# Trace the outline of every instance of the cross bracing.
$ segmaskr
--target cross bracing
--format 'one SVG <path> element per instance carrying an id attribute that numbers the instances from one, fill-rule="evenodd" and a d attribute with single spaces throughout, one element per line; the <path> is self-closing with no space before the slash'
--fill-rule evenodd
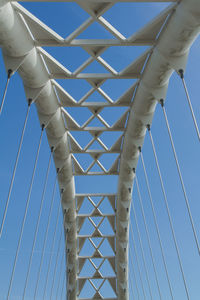
<path id="1" fill-rule="evenodd" d="M 174 71 L 185 70 L 189 48 L 199 32 L 199 6 L 198 1 L 181 1 L 170 5 L 153 20 L 137 32 L 127 38 L 102 16 L 117 2 L 144 2 L 140 1 L 75 1 L 90 15 L 87 20 L 68 36 L 64 38 L 51 29 L 29 12 L 17 2 L 1 2 L 0 37 L 6 69 L 14 73 L 18 71 L 22 78 L 27 99 L 36 104 L 40 122 L 46 130 L 51 150 L 52 148 L 61 192 L 67 255 L 67 299 L 81 299 L 79 295 L 85 283 L 89 282 L 95 291 L 93 299 L 107 299 L 101 295 L 100 289 L 107 280 L 116 295 L 114 299 L 128 299 L 129 292 L 128 283 L 128 252 L 130 207 L 132 191 L 132 183 L 135 177 L 135 172 L 146 132 L 146 126 L 151 125 L 156 103 L 165 98 L 170 77 Z M 75 195 L 74 177 L 78 175 L 86 176 L 105 175 L 119 175 L 117 195 Z M 101 56 L 109 47 L 118 46 L 139 46 L 148 46 L 148 49 L 124 69 L 118 71 Z M 85 61 L 73 72 L 54 58 L 43 48 L 48 46 L 69 47 L 81 47 L 89 54 L 89 58 Z M 106 93 L 102 87 L 105 82 L 111 79 L 136 79 L 135 83 L 122 95 L 115 101 Z M 58 83 L 58 79 L 85 79 L 91 88 L 80 100 L 76 99 Z M 96 22 L 112 35 L 113 39 L 76 39 L 86 28 Z M 124 107 L 126 111 L 112 124 L 102 116 L 102 111 L 106 108 Z M 87 108 L 91 115 L 83 124 L 79 124 L 69 112 L 69 108 Z M 102 265 L 107 260 L 113 269 L 114 275 L 110 276 L 103 276 L 94 261 L 95 258 L 102 259 Z M 101 137 L 104 132 L 119 132 L 120 136 L 112 146 L 108 147 Z M 88 132 L 91 138 L 86 146 L 82 147 L 73 135 L 73 132 Z M 105 69 L 107 73 L 85 73 L 85 69 L 93 63 L 97 62 Z M 93 205 L 94 210 L 88 214 L 78 214 L 85 197 Z M 103 213 L 98 207 L 105 199 L 109 200 L 113 210 L 113 214 Z M 93 274 L 80 277 L 80 272 L 87 260 L 95 270 Z M 105 155 L 116 154 L 114 161 L 107 169 L 101 161 L 101 156 Z M 86 168 L 82 166 L 76 154 L 90 155 L 92 161 Z M 81 256 L 80 251 L 86 241 L 90 243 L 94 250 L 93 254 Z M 114 232 L 110 235 L 103 234 L 99 228 L 106 219 Z M 86 220 L 92 225 L 94 230 L 91 234 L 86 233 L 80 236 L 80 230 Z M 102 254 L 99 249 L 106 240 L 113 251 L 113 256 Z M 93 96 L 96 92 L 103 97 L 104 102 L 87 102 L 88 98 Z M 99 288 L 95 284 L 95 279 L 103 280 Z M 92 200 L 96 197 L 101 197 L 100 202 L 96 204 Z M 97 120 L 100 126 L 92 126 L 93 120 Z M 98 149 L 92 148 L 93 143 L 98 143 Z M 94 238 L 101 239 L 98 245 L 94 242 Z M 94 218 L 101 218 L 100 223 L 95 223 Z M 14 25 L 10 26 L 10 19 Z"/>

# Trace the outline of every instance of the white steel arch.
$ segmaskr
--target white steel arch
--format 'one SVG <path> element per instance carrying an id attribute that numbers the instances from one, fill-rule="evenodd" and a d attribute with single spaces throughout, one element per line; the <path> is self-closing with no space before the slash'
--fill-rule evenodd
<path id="1" fill-rule="evenodd" d="M 79 299 L 79 294 L 87 278 L 78 278 L 78 273 L 88 257 L 78 257 L 78 250 L 85 241 L 93 237 L 107 238 L 116 253 L 116 258 L 106 257 L 115 270 L 117 281 L 117 287 L 115 277 L 109 279 L 110 284 L 116 292 L 117 299 L 127 300 L 129 292 L 128 285 L 128 240 L 130 207 L 133 182 L 139 154 L 139 147 L 142 147 L 147 125 L 151 124 L 157 101 L 165 98 L 169 80 L 174 70 L 178 72 L 185 69 L 190 46 L 199 33 L 200 27 L 200 4 L 198 0 L 184 0 L 174 3 L 140 31 L 127 39 L 103 18 L 102 14 L 116 2 L 143 2 L 141 1 L 89 1 L 75 1 L 90 14 L 89 19 L 65 40 L 36 18 L 16 2 L 5 1 L 0 3 L 0 41 L 7 70 L 18 71 L 23 80 L 27 99 L 35 101 L 41 125 L 45 125 L 50 147 L 54 148 L 54 159 L 58 174 L 59 185 L 62 192 L 62 201 L 64 217 L 67 250 L 68 278 L 68 300 Z M 115 195 L 75 195 L 74 175 L 99 175 L 90 171 L 96 162 L 101 169 L 101 175 L 119 175 L 117 199 Z M 121 72 L 117 72 L 101 58 L 101 54 L 104 50 L 113 45 L 151 45 L 150 49 Z M 90 54 L 90 58 L 73 73 L 59 63 L 40 47 L 48 45 L 59 46 L 81 46 Z M 98 150 L 91 152 L 89 148 L 82 149 L 76 140 L 68 132 L 75 130 L 89 131 L 93 137 L 92 142 L 97 140 L 102 144 L 105 153 L 118 153 L 118 157 L 110 169 L 106 170 L 98 160 L 102 153 Z M 124 78 L 135 78 L 139 80 L 127 92 L 114 103 L 99 86 L 109 78 L 115 79 Z M 61 78 L 86 79 L 91 85 L 91 91 L 78 103 L 54 80 Z M 78 233 L 85 219 L 100 216 L 108 219 L 116 235 L 104 237 L 97 227 L 91 236 L 79 237 Z M 84 197 L 90 199 L 95 196 L 101 196 L 102 201 L 107 196 L 111 204 L 116 210 L 116 215 L 103 215 L 96 205 L 90 215 L 76 216 Z M 95 19 L 114 36 L 117 40 L 103 41 L 76 40 L 77 35 L 90 25 Z M 124 114 L 113 126 L 109 126 L 99 114 L 105 106 L 124 106 L 128 108 Z M 64 108 L 65 106 L 74 107 L 88 106 L 93 116 L 82 126 L 78 125 Z M 98 138 L 103 131 L 120 131 L 125 132 L 109 150 Z M 85 67 L 97 59 L 109 72 L 108 74 L 93 74 L 81 73 Z M 85 171 L 75 158 L 72 153 L 89 153 L 93 159 L 93 164 Z M 87 104 L 83 101 L 96 90 L 102 94 L 108 102 L 104 106 L 97 103 Z M 103 124 L 102 128 L 89 127 L 89 123 L 96 116 Z M 103 257 L 97 247 L 92 257 Z M 98 289 L 93 299 L 102 299 Z M 97 270 L 93 278 L 103 278 Z M 132 106 L 132 99 L 134 93 L 134 101 Z"/>

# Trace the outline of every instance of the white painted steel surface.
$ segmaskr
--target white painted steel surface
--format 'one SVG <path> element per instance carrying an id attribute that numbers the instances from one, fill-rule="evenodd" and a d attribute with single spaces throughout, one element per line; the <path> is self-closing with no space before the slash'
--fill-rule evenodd
<path id="1" fill-rule="evenodd" d="M 130 206 L 134 174 L 139 156 L 138 147 L 142 147 L 147 124 L 151 124 L 157 102 L 165 97 L 170 77 L 174 71 L 185 70 L 189 48 L 199 33 L 200 29 L 200 0 L 183 0 L 178 3 L 173 4 L 140 31 L 127 39 L 103 18 L 102 14 L 117 2 L 144 2 L 142 1 L 90 1 L 77 1 L 90 15 L 89 19 L 73 33 L 65 39 L 61 37 L 32 15 L 16 2 L 0 0 L 0 41 L 7 70 L 18 71 L 22 78 L 24 85 L 27 99 L 31 99 L 35 102 L 41 124 L 45 125 L 50 147 L 54 147 L 54 161 L 59 173 L 58 178 L 61 190 L 63 189 L 62 198 L 65 226 L 65 232 L 67 249 L 68 279 L 68 300 L 76 300 L 84 284 L 84 279 L 77 284 L 78 265 L 80 266 L 80 256 L 78 260 L 77 240 L 82 239 L 76 235 L 82 220 L 99 215 L 104 218 L 109 216 L 103 215 L 94 205 L 94 210 L 90 215 L 77 217 L 76 201 L 82 197 L 92 197 L 96 195 L 75 195 L 74 175 L 119 175 L 118 189 L 116 207 L 116 216 L 110 216 L 110 224 L 116 224 L 116 236 L 112 237 L 111 245 L 116 243 L 115 269 L 117 278 L 116 299 L 128 300 L 128 247 Z M 101 58 L 101 54 L 109 47 L 115 45 L 147 45 L 152 47 L 129 66 L 120 72 L 117 72 Z M 39 46 L 81 46 L 90 54 L 90 58 L 73 73 L 60 64 Z M 105 153 L 118 153 L 118 157 L 111 168 L 108 170 L 98 161 L 103 152 L 96 150 L 92 152 L 88 150 L 89 146 L 83 149 L 68 131 L 89 131 L 93 137 L 91 143 L 97 140 L 102 145 Z M 138 82 L 114 103 L 101 88 L 101 84 L 108 78 L 138 78 Z M 54 80 L 60 78 L 67 78 L 86 79 L 91 85 L 91 91 L 78 103 Z M 76 36 L 96 20 L 118 39 L 114 40 L 76 40 Z M 93 114 L 92 118 L 97 117 L 104 126 L 100 128 L 88 126 L 90 120 L 81 128 L 63 107 L 88 107 Z M 99 114 L 105 106 L 124 106 L 128 108 L 124 114 L 113 126 L 109 126 Z M 99 138 L 103 131 L 122 131 L 122 135 L 116 143 L 109 150 Z M 99 62 L 109 71 L 109 75 L 101 74 L 91 74 L 81 73 L 85 67 L 95 60 Z M 85 171 L 74 156 L 75 153 L 90 153 L 93 159 L 93 164 Z M 104 96 L 107 102 L 104 106 L 97 103 L 86 104 L 85 100 L 96 90 Z M 102 171 L 98 173 L 89 171 L 96 162 Z M 95 232 L 91 236 L 104 237 L 95 227 Z M 102 299 L 97 289 L 94 299 Z M 115 279 L 110 279 L 111 286 L 115 289 Z M 91 258 L 82 258 L 82 263 L 86 260 Z M 98 273 L 98 278 L 103 278 Z M 133 93 L 134 101 L 132 105 L 132 101 Z M 125 131 L 127 119 L 128 123 Z"/>

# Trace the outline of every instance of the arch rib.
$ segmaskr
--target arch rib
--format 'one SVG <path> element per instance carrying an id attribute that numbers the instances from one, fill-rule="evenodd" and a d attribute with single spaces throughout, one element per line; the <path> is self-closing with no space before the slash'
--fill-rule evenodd
<path id="1" fill-rule="evenodd" d="M 48 71 L 40 54 L 39 49 L 34 46 L 34 42 L 23 22 L 21 16 L 15 12 L 11 3 L 6 1 L 1 1 L 0 8 L 0 36 L 3 54 L 7 69 L 11 69 L 15 72 L 18 71 L 23 81 L 27 98 L 35 101 L 40 122 L 45 125 L 47 135 L 50 147 L 54 147 L 54 160 L 56 168 L 58 172 L 58 179 L 61 191 L 63 189 L 62 198 L 62 203 L 63 211 L 68 214 L 68 219 L 65 218 L 65 228 L 69 228 L 68 235 L 65 234 L 66 240 L 68 247 L 68 264 L 73 267 L 68 277 L 70 286 L 73 291 L 73 295 L 70 299 L 76 299 L 76 275 L 77 271 L 76 246 L 76 220 L 75 197 L 74 178 L 72 171 L 71 157 L 68 145 L 68 140 L 59 102 L 54 89 L 52 82 L 49 77 Z"/>
<path id="2" fill-rule="evenodd" d="M 148 60 L 135 94 L 134 101 L 131 109 L 124 140 L 120 163 L 120 167 L 118 187 L 117 208 L 117 224 L 116 247 L 117 251 L 116 255 L 118 284 L 118 295 L 119 299 L 128 300 L 128 272 L 124 272 L 123 266 L 128 266 L 128 247 L 130 206 L 132 195 L 132 187 L 135 175 L 133 170 L 136 170 L 137 164 L 139 157 L 139 147 L 142 147 L 146 131 L 146 126 L 151 124 L 156 107 L 157 102 L 165 98 L 170 78 L 174 71 L 185 70 L 190 47 L 200 32 L 200 2 L 197 0 L 187 1 L 189 0 L 182 0 L 174 9 L 159 37 L 157 43 Z"/>

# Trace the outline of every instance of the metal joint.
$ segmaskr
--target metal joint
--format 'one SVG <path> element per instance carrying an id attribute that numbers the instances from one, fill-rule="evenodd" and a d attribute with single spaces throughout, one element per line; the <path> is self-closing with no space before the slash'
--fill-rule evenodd
<path id="1" fill-rule="evenodd" d="M 44 130 L 45 126 L 45 124 L 42 124 L 41 126 L 42 132 Z"/>
<path id="2" fill-rule="evenodd" d="M 146 125 L 148 131 L 152 130 L 151 129 L 151 125 L 149 124 Z"/>
<path id="3" fill-rule="evenodd" d="M 164 99 L 160 99 L 160 103 L 163 108 L 164 106 Z"/>
<path id="4" fill-rule="evenodd" d="M 182 69 L 181 68 L 178 72 L 182 80 L 184 77 L 184 70 Z"/>
<path id="5" fill-rule="evenodd" d="M 12 69 L 8 69 L 7 76 L 9 80 L 12 75 L 13 73 L 13 70 Z"/>
<path id="6" fill-rule="evenodd" d="M 51 153 L 55 152 L 54 151 L 54 146 L 52 146 L 51 149 Z"/>
<path id="7" fill-rule="evenodd" d="M 29 107 L 32 103 L 32 99 L 30 97 L 28 100 L 28 105 Z"/>

